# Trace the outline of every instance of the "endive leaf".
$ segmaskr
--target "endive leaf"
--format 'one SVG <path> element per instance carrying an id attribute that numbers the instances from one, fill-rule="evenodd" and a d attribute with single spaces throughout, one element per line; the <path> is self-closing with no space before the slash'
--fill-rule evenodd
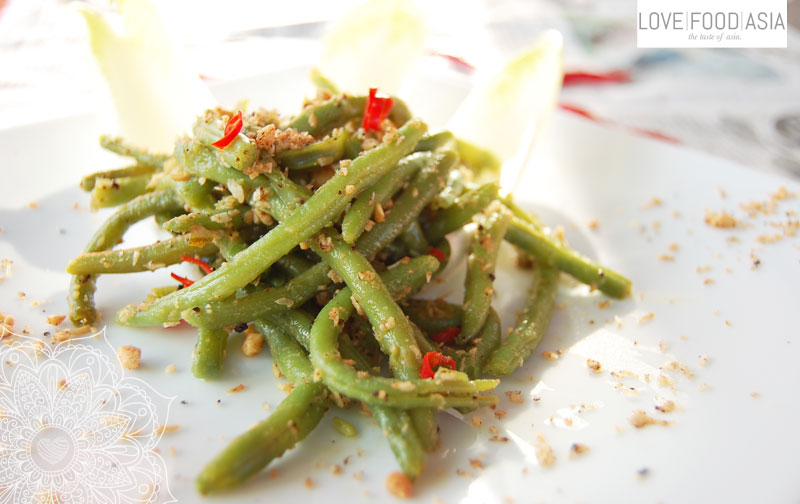
<path id="1" fill-rule="evenodd" d="M 449 122 L 448 128 L 458 137 L 480 148 L 490 150 L 503 164 L 501 184 L 505 190 L 511 190 L 516 183 L 521 165 L 536 136 L 549 119 L 555 106 L 563 77 L 562 60 L 563 39 L 560 33 L 551 30 L 544 33 L 530 49 L 517 56 L 496 75 L 482 78 Z"/>
<path id="2" fill-rule="evenodd" d="M 133 143 L 157 152 L 171 152 L 176 135 L 189 130 L 195 115 L 215 105 L 215 100 L 200 79 L 188 73 L 171 43 L 155 7 L 149 0 L 118 0 L 112 4 L 121 15 L 122 29 L 119 33 L 110 26 L 106 15 L 86 7 L 79 8 L 87 24 L 92 52 L 109 87 L 116 111 L 121 134 Z"/>
<path id="3" fill-rule="evenodd" d="M 377 87 L 384 93 L 397 93 L 403 81 L 422 55 L 424 47 L 424 23 L 420 14 L 410 0 L 372 0 L 355 8 L 336 22 L 325 37 L 319 63 L 320 71 L 342 90 L 362 94 L 370 87 Z"/>

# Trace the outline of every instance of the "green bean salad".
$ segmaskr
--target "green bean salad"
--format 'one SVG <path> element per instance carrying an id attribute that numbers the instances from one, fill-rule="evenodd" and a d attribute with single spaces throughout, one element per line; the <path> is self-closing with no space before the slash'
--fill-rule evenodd
<path id="1" fill-rule="evenodd" d="M 186 261 L 198 267 L 198 281 L 173 274 L 175 285 L 156 287 L 145 300 L 118 310 L 116 322 L 129 327 L 170 326 L 185 321 L 199 330 L 191 364 L 194 377 L 210 381 L 224 375 L 226 341 L 232 332 L 246 333 L 244 354 L 256 355 L 265 343 L 279 370 L 291 382 L 291 390 L 279 406 L 210 461 L 195 482 L 202 494 L 226 490 L 245 482 L 306 437 L 330 410 L 363 403 L 385 435 L 400 470 L 386 484 L 404 494 L 423 469 L 426 455 L 439 446 L 435 410 L 449 408 L 469 411 L 498 403 L 490 391 L 524 362 L 545 335 L 562 271 L 616 299 L 631 291 L 631 281 L 566 247 L 536 219 L 499 193 L 496 157 L 445 132 L 430 133 L 399 98 L 379 96 L 373 88 L 367 96 L 350 96 L 323 88 L 298 114 L 287 118 L 272 111 L 208 110 L 195 121 L 191 136 L 180 136 L 171 155 L 155 155 L 129 145 L 119 138 L 101 137 L 102 146 L 131 160 L 129 166 L 86 176 L 81 183 L 95 208 L 119 207 L 66 269 L 72 276 L 69 293 L 70 319 L 78 327 L 98 321 L 93 300 L 97 275 L 149 271 Z M 498 250 L 504 240 L 516 247 L 521 261 L 534 272 L 531 288 L 515 326 L 505 333 L 492 304 Z M 414 297 L 447 265 L 451 251 L 447 236 L 472 222 L 463 304 Z M 131 225 L 151 216 L 172 237 L 140 248 L 114 249 Z M 333 423 L 341 433 L 353 432 L 351 426 L 337 417 Z"/>

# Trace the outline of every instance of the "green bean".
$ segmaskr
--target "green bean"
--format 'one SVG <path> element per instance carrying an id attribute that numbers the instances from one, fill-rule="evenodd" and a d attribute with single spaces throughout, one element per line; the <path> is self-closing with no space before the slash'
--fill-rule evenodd
<path id="1" fill-rule="evenodd" d="M 499 159 L 490 152 L 474 145 L 461 139 L 456 138 L 457 149 L 462 161 L 470 170 L 473 174 L 473 182 L 480 184 L 488 182 L 495 182 L 499 180 L 502 164 Z"/>
<path id="2" fill-rule="evenodd" d="M 351 120 L 362 115 L 367 98 L 363 96 L 354 96 L 340 95 L 318 104 L 306 108 L 289 123 L 288 127 L 303 132 L 307 132 L 316 137 L 322 136 Z"/>
<path id="3" fill-rule="evenodd" d="M 86 247 L 85 252 L 96 252 L 109 249 L 118 243 L 128 228 L 136 222 L 159 212 L 180 210 L 182 206 L 173 190 L 168 189 L 151 193 L 140 196 L 120 207 L 95 233 Z M 68 298 L 70 320 L 77 326 L 92 324 L 96 319 L 97 314 L 94 305 L 93 298 L 96 287 L 95 282 L 95 275 L 72 275 Z"/>
<path id="4" fill-rule="evenodd" d="M 513 217 L 506 236 L 506 240 L 532 255 L 542 263 L 553 266 L 582 282 L 598 289 L 607 295 L 616 298 L 624 298 L 631 292 L 631 281 L 618 273 L 595 263 L 571 249 L 560 243 L 546 232 Z"/>
<path id="5" fill-rule="evenodd" d="M 449 328 L 460 326 L 463 314 L 461 307 L 447 302 L 441 299 L 430 300 L 420 299 L 409 299 L 404 304 L 404 310 L 411 320 L 425 332 L 429 336 L 439 333 Z"/>
<path id="6" fill-rule="evenodd" d="M 195 324 L 202 325 L 224 326 L 258 318 L 266 314 L 283 311 L 302 305 L 330 283 L 328 275 L 329 267 L 323 262 L 316 264 L 300 275 L 291 280 L 283 287 L 256 292 L 238 299 L 228 299 L 204 304 L 201 310 L 186 310 L 183 317 Z M 370 232 L 366 233 L 358 240 L 357 249 L 361 254 L 370 259 L 399 236 L 408 224 L 414 220 L 436 191 L 437 184 L 432 182 L 433 174 L 429 172 L 426 176 L 412 182 L 396 202 L 391 213 L 387 216 L 385 221 L 376 225 Z M 437 170 L 445 171 L 455 164 L 455 157 L 451 154 L 436 154 L 440 161 L 436 166 Z"/>
<path id="7" fill-rule="evenodd" d="M 287 150 L 276 154 L 275 157 L 282 165 L 292 170 L 303 170 L 328 165 L 338 161 L 344 156 L 347 141 L 350 137 L 351 133 L 344 128 L 334 130 L 332 135 L 309 145 L 295 150 Z"/>
<path id="8" fill-rule="evenodd" d="M 262 468 L 283 452 L 272 451 L 283 435 L 277 428 L 266 434 L 270 425 L 281 425 L 271 418 L 253 428 L 262 432 L 263 436 L 252 436 L 236 441 L 226 449 L 224 453 L 207 466 L 198 481 L 198 486 L 201 492 L 209 492 L 236 485 Z M 400 466 L 407 475 L 414 478 L 421 473 L 424 461 L 424 457 L 416 435 L 411 428 L 407 414 L 401 411 L 384 407 L 372 407 L 373 415 L 387 438 Z M 312 391 L 306 394 L 313 401 L 319 401 L 325 388 L 311 381 L 313 370 L 302 349 L 288 337 L 273 326 L 260 321 L 255 325 L 266 335 L 270 349 L 281 371 L 292 383 L 297 384 L 302 381 L 297 387 L 319 387 L 322 392 Z M 279 406 L 279 410 L 288 402 L 295 404 L 301 402 L 291 399 L 295 391 Z M 307 413 L 300 413 L 301 423 L 306 426 Z M 313 420 L 323 416 L 315 409 L 311 415 Z M 308 433 L 317 423 L 307 422 L 311 425 L 301 433 Z M 248 464 L 240 464 L 243 459 Z M 286 426 L 291 419 L 286 421 Z"/>
<path id="9" fill-rule="evenodd" d="M 397 161 L 411 151 L 425 130 L 425 125 L 419 121 L 412 120 L 399 130 L 397 140 L 368 151 L 352 162 L 346 175 L 342 172 L 322 185 L 310 199 L 289 217 L 222 267 L 185 289 L 164 297 L 145 307 L 129 306 L 119 312 L 117 320 L 124 325 L 138 326 L 179 320 L 181 311 L 215 300 L 223 299 L 253 280 L 279 258 L 286 254 L 299 243 L 309 238 L 337 218 L 349 203 L 350 197 L 345 196 L 346 187 L 350 186 L 356 189 L 347 191 L 353 194 L 372 184 L 392 168 Z"/>
<path id="10" fill-rule="evenodd" d="M 413 220 L 399 237 L 413 255 L 419 255 L 427 253 L 430 247 L 424 234 L 417 220 Z"/>
<path id="11" fill-rule="evenodd" d="M 410 477 L 417 477 L 422 471 L 424 460 L 422 445 L 412 426 L 407 412 L 383 406 L 372 406 L 371 410 L 374 418 L 385 435 L 396 458 L 403 472 Z M 295 310 L 282 314 L 281 320 L 270 324 L 260 321 L 255 325 L 265 334 L 278 332 L 275 328 L 280 327 L 292 334 L 297 342 L 308 341 L 313 318 L 305 312 Z M 346 333 L 339 335 L 339 343 L 343 357 L 352 360 L 356 369 L 373 373 L 370 364 L 359 350 L 353 346 Z M 299 368 L 306 369 L 298 364 L 279 363 L 280 371 L 294 383 Z M 387 278 L 388 287 L 400 290 L 399 284 L 407 285 L 405 276 L 402 270 L 391 276 L 396 278 Z M 275 334 L 268 337 L 271 351 L 275 354 Z M 311 363 L 304 359 L 305 365 L 309 367 L 305 370 L 306 376 L 312 376 Z M 289 324 L 280 325 L 290 313 L 292 317 Z M 416 268 L 422 265 L 420 258 L 411 268 Z M 295 353 L 300 352 L 303 358 L 302 350 L 295 344 Z M 300 363 L 299 355 L 295 360 Z"/>
<path id="12" fill-rule="evenodd" d="M 223 329 L 215 328 L 199 327 L 199 334 L 194 348 L 192 360 L 192 374 L 197 378 L 206 380 L 218 378 L 222 370 L 223 362 L 225 358 L 228 333 Z"/>
<path id="13" fill-rule="evenodd" d="M 273 189 L 287 184 L 296 185 L 281 172 L 277 170 L 257 176 L 253 178 L 232 168 L 225 166 L 214 154 L 209 148 L 201 144 L 183 139 L 176 148 L 176 158 L 186 172 L 199 178 L 205 178 L 227 186 L 232 190 L 236 187 L 241 188 L 242 194 L 238 196 L 243 199 L 250 196 L 250 205 L 256 211 L 264 211 L 273 216 L 288 214 L 310 197 L 310 191 L 304 188 L 298 188 L 298 194 L 293 194 L 292 202 L 285 202 L 280 198 L 272 197 Z M 205 210 L 206 214 L 226 209 Z"/>
<path id="14" fill-rule="evenodd" d="M 216 199 L 212 193 L 212 184 L 201 184 L 198 179 L 194 178 L 188 180 L 175 183 L 176 190 L 184 202 L 192 209 L 207 212 L 214 211 Z"/>
<path id="15" fill-rule="evenodd" d="M 356 135 L 352 135 L 345 144 L 344 152 L 343 157 L 346 159 L 354 159 L 361 154 L 362 150 L 362 138 Z M 348 128 L 348 125 L 343 126 Z"/>
<path id="16" fill-rule="evenodd" d="M 247 137 L 244 133 L 240 132 L 236 136 L 232 142 L 222 149 L 211 147 L 227 167 L 229 166 L 239 171 L 244 171 L 251 167 L 257 159 L 258 151 L 252 140 Z M 221 122 L 211 116 L 201 117 L 195 123 L 193 127 L 194 137 L 202 143 L 209 146 L 223 137 L 224 127 Z"/>
<path id="17" fill-rule="evenodd" d="M 188 236 L 183 235 L 166 240 L 156 242 L 145 246 L 121 250 L 110 250 L 80 254 L 67 265 L 67 272 L 74 275 L 128 273 L 150 271 L 180 262 L 181 256 L 188 255 L 206 256 L 216 252 L 217 248 L 214 243 L 208 242 L 201 244 L 192 242 Z"/>
<path id="18" fill-rule="evenodd" d="M 255 327 L 265 338 L 267 342 L 275 363 L 283 375 L 288 379 L 290 383 L 296 386 L 301 383 L 315 383 L 313 378 L 314 370 L 305 351 L 299 343 L 295 340 L 280 326 L 264 320 L 255 320 Z"/>
<path id="19" fill-rule="evenodd" d="M 119 137 L 114 137 L 107 135 L 101 135 L 99 140 L 102 147 L 121 156 L 130 157 L 134 159 L 140 164 L 158 168 L 162 167 L 164 163 L 169 156 L 165 154 L 152 154 L 143 149 L 130 145 L 123 139 Z"/>
<path id="20" fill-rule="evenodd" d="M 463 307 L 464 311 L 460 334 L 456 338 L 456 343 L 463 344 L 473 339 L 484 325 L 490 310 L 494 291 L 493 287 L 495 270 L 498 254 L 511 217 L 506 209 L 500 203 L 488 206 L 485 212 L 485 219 L 478 225 L 478 229 L 471 241 L 467 262 L 467 271 Z"/>
<path id="21" fill-rule="evenodd" d="M 318 368 L 323 369 L 323 380 L 330 387 L 344 394 L 374 404 L 376 399 L 372 392 L 378 393 L 379 405 L 385 398 L 390 402 L 402 395 L 405 407 L 436 407 L 455 398 L 418 398 L 412 397 L 431 389 L 430 382 L 416 378 L 419 374 L 421 353 L 413 337 L 412 329 L 403 312 L 394 301 L 391 294 L 364 257 L 332 233 L 325 233 L 331 241 L 329 250 L 318 250 L 321 255 L 349 285 L 323 308 L 315 320 L 312 330 L 310 346 L 312 363 Z M 345 321 L 353 312 L 351 292 L 370 320 L 382 349 L 389 357 L 390 366 L 396 376 L 412 382 L 413 390 L 400 390 L 389 385 L 392 390 L 386 390 L 386 380 L 375 377 L 355 380 L 355 387 L 346 387 L 347 391 L 338 389 L 343 385 L 336 377 L 349 374 L 353 371 L 341 363 L 334 344 L 325 349 L 333 353 L 327 356 L 316 340 L 326 338 L 326 333 L 337 336 L 341 329 L 339 321 Z M 411 284 L 426 280 L 432 269 L 407 271 L 400 270 Z M 482 387 L 476 382 L 454 382 L 466 387 Z M 325 369 L 337 369 L 327 382 Z M 386 271 L 388 276 L 397 275 L 396 269 Z M 439 261 L 429 258 L 437 267 Z M 415 400 L 432 399 L 420 403 Z"/>
<path id="22" fill-rule="evenodd" d="M 346 360 L 352 361 L 353 366 L 357 369 L 370 370 L 371 368 L 370 362 L 352 341 L 346 332 L 342 332 L 339 337 L 338 343 L 341 355 Z"/>
<path id="23" fill-rule="evenodd" d="M 218 247 L 220 254 L 226 261 L 231 261 L 236 255 L 247 247 L 247 244 L 237 232 L 234 233 L 216 234 L 213 240 L 215 245 Z"/>
<path id="24" fill-rule="evenodd" d="M 424 454 L 422 445 L 408 413 L 400 409 L 371 405 L 369 407 L 375 420 L 390 444 L 390 447 L 404 474 L 411 478 L 415 478 L 420 475 L 424 467 Z"/>
<path id="25" fill-rule="evenodd" d="M 536 227 L 542 227 L 542 224 L 536 216 L 526 211 L 517 205 L 513 200 L 511 194 L 498 197 L 500 202 L 510 210 L 515 217 Z"/>
<path id="26" fill-rule="evenodd" d="M 378 255 L 379 259 L 384 262 L 395 262 L 404 257 L 409 256 L 409 250 L 400 238 L 398 238 L 383 249 Z"/>
<path id="27" fill-rule="evenodd" d="M 395 201 L 390 214 L 386 216 L 385 221 L 375 226 L 369 231 L 364 233 L 357 242 L 359 250 L 367 257 L 371 257 L 379 251 L 373 250 L 366 246 L 369 243 L 390 243 L 406 229 L 412 221 L 416 220 L 422 210 L 444 186 L 444 180 L 448 172 L 458 161 L 457 155 L 451 151 L 445 151 L 434 154 L 434 162 L 423 167 L 408 186 Z M 379 237 L 383 235 L 393 236 L 391 241 Z M 429 240 L 433 243 L 440 241 L 440 239 Z"/>
<path id="28" fill-rule="evenodd" d="M 431 352 L 440 352 L 454 358 L 455 354 L 451 352 L 443 347 L 439 347 L 438 345 L 427 338 L 422 330 L 411 321 L 411 325 L 415 341 L 423 354 Z"/>
<path id="29" fill-rule="evenodd" d="M 332 422 L 334 429 L 341 434 L 346 437 L 355 437 L 357 434 L 357 430 L 353 425 L 339 417 L 333 417 Z"/>
<path id="30" fill-rule="evenodd" d="M 432 201 L 432 209 L 442 209 L 451 207 L 456 199 L 462 195 L 469 187 L 470 183 L 467 181 L 463 171 L 466 168 L 459 168 L 450 171 L 444 190 Z"/>
<path id="31" fill-rule="evenodd" d="M 476 214 L 497 198 L 499 187 L 496 183 L 491 182 L 466 192 L 457 198 L 450 207 L 438 211 L 425 229 L 426 235 L 431 243 L 438 242 L 446 235 L 462 227 Z"/>
<path id="32" fill-rule="evenodd" d="M 291 253 L 279 259 L 276 263 L 279 267 L 292 277 L 297 277 L 313 266 L 313 264 L 299 254 Z"/>
<path id="33" fill-rule="evenodd" d="M 207 464 L 196 480 L 197 489 L 202 494 L 216 492 L 236 486 L 255 474 L 307 436 L 318 424 L 326 412 L 325 388 L 321 383 L 299 383 L 267 419 L 250 428 L 231 442 L 224 451 Z"/>
<path id="34" fill-rule="evenodd" d="M 398 127 L 405 124 L 407 122 L 412 119 L 413 115 L 405 102 L 401 99 L 395 96 L 392 96 L 394 102 L 393 107 L 389 115 L 389 119 Z"/>
<path id="35" fill-rule="evenodd" d="M 286 333 L 291 336 L 302 346 L 307 350 L 309 346 L 310 331 L 314 318 L 303 310 L 291 310 L 283 313 L 267 315 L 264 320 L 269 323 L 279 327 Z M 339 347 L 342 355 L 345 359 L 352 360 L 357 368 L 362 368 L 369 369 L 370 365 L 364 356 L 355 346 L 349 338 L 346 333 L 342 332 L 339 337 Z"/>
<path id="36" fill-rule="evenodd" d="M 296 130 L 307 132 L 316 137 L 323 136 L 335 128 L 343 125 L 351 120 L 362 116 L 366 102 L 366 96 L 355 96 L 339 95 L 319 104 L 313 105 L 305 109 L 289 123 L 289 127 Z M 405 125 L 412 117 L 405 102 L 393 96 L 394 106 L 388 117 L 396 126 Z"/>
<path id="37" fill-rule="evenodd" d="M 315 87 L 326 92 L 330 93 L 332 95 L 336 95 L 340 93 L 340 92 L 334 83 L 320 72 L 317 68 L 312 68 L 310 71 L 310 78 Z"/>
<path id="38" fill-rule="evenodd" d="M 479 392 L 491 390 L 499 383 L 495 380 L 476 380 L 472 381 L 429 379 L 418 378 L 401 380 L 373 376 L 357 375 L 355 371 L 343 362 L 336 346 L 341 325 L 353 312 L 350 289 L 346 286 L 321 310 L 312 327 L 310 346 L 310 356 L 313 366 L 321 371 L 322 381 L 330 388 L 344 395 L 372 405 L 387 406 L 403 408 L 435 408 L 481 406 L 497 403 L 494 396 L 481 396 Z M 339 313 L 338 324 L 334 322 L 334 311 Z"/>
<path id="39" fill-rule="evenodd" d="M 313 297 L 330 283 L 327 273 L 330 269 L 323 263 L 318 263 L 294 278 L 281 287 L 257 291 L 240 298 L 233 298 L 205 303 L 196 310 L 185 310 L 182 317 L 194 324 L 225 326 L 255 319 L 271 313 L 281 312 L 298 307 Z"/>
<path id="40" fill-rule="evenodd" d="M 483 368 L 484 372 L 491 375 L 502 376 L 510 374 L 520 366 L 540 342 L 547 329 L 552 313 L 558 286 L 559 272 L 556 268 L 544 266 L 535 268 L 531 290 L 522 313 L 521 313 L 513 330 L 499 346 L 493 351 Z"/>
<path id="41" fill-rule="evenodd" d="M 372 325 L 382 349 L 389 356 L 390 366 L 395 375 L 402 379 L 419 376 L 421 354 L 413 339 L 409 323 L 401 309 L 393 299 L 391 294 L 366 258 L 358 252 L 354 250 L 333 232 L 323 231 L 320 240 L 312 244 L 312 248 L 342 277 L 363 309 Z"/>
<path id="42" fill-rule="evenodd" d="M 136 164 L 127 167 L 97 172 L 93 173 L 82 178 L 80 184 L 81 189 L 88 192 L 93 190 L 98 179 L 112 179 L 134 177 L 145 175 L 152 175 L 156 170 L 156 166 L 141 164 Z"/>
<path id="43" fill-rule="evenodd" d="M 344 216 L 342 223 L 342 235 L 347 243 L 352 243 L 363 233 L 365 224 L 373 214 L 376 201 L 384 206 L 394 194 L 425 165 L 431 162 L 433 158 L 430 153 L 420 153 L 408 156 L 400 161 L 396 167 L 387 174 L 373 186 L 359 195 Z"/>
<path id="44" fill-rule="evenodd" d="M 260 176 L 252 179 L 247 175 L 224 164 L 213 151 L 214 147 L 209 147 L 199 142 L 193 141 L 183 137 L 176 142 L 175 158 L 183 171 L 200 179 L 205 178 L 221 184 L 228 185 L 232 182 L 238 183 L 245 190 L 251 190 L 257 187 L 267 185 L 266 179 Z"/>
<path id="45" fill-rule="evenodd" d="M 97 178 L 94 187 L 91 192 L 90 205 L 92 209 L 105 208 L 121 205 L 142 194 L 147 191 L 151 175 L 140 175 L 142 176 L 122 177 L 114 179 L 102 178 Z"/>
<path id="46" fill-rule="evenodd" d="M 454 139 L 454 135 L 449 131 L 444 131 L 438 132 L 432 135 L 428 135 L 422 138 L 415 149 L 416 152 L 425 151 L 433 151 L 442 148 L 450 148 Z"/>
<path id="47" fill-rule="evenodd" d="M 417 285 L 413 282 L 409 283 L 409 278 L 423 278 L 426 271 L 435 271 L 439 266 L 439 262 L 430 256 L 425 256 L 392 265 L 390 270 L 381 274 L 380 277 L 393 299 L 402 299 L 414 293 L 421 285 Z M 307 313 L 301 310 L 290 310 L 284 312 L 264 315 L 264 319 L 282 327 L 304 347 L 309 349 L 310 330 L 314 319 Z"/>
<path id="48" fill-rule="evenodd" d="M 481 331 L 478 338 L 473 340 L 473 344 L 467 351 L 459 362 L 459 370 L 466 373 L 471 379 L 475 379 L 481 376 L 484 365 L 494 351 L 499 346 L 502 336 L 502 327 L 498 316 L 494 310 L 491 310 Z"/>
<path id="49" fill-rule="evenodd" d="M 238 228 L 247 224 L 245 215 L 249 211 L 249 207 L 242 205 L 234 208 L 223 210 L 215 210 L 208 212 L 192 212 L 174 217 L 162 225 L 164 229 L 172 233 L 182 233 L 190 231 L 191 227 L 198 226 L 209 230 L 230 229 Z"/>

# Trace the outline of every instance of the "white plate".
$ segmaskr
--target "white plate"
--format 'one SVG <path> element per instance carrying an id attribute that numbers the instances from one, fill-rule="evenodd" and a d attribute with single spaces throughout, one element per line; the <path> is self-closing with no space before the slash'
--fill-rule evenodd
<path id="1" fill-rule="evenodd" d="M 427 459 L 427 470 L 415 488 L 418 502 L 559 502 L 771 502 L 796 502 L 800 495 L 795 458 L 800 445 L 795 387 L 800 382 L 797 285 L 800 280 L 800 240 L 795 236 L 764 246 L 755 237 L 781 232 L 768 223 L 787 220 L 786 211 L 798 212 L 798 198 L 780 201 L 775 215 L 746 218 L 738 203 L 766 199 L 781 186 L 798 194 L 797 183 L 749 170 L 715 158 L 611 130 L 569 116 L 557 115 L 518 191 L 518 200 L 553 226 L 561 225 L 572 246 L 634 280 L 634 296 L 602 310 L 597 305 L 605 298 L 567 280 L 560 289 L 557 311 L 546 339 L 524 368 L 504 381 L 499 393 L 506 417 L 499 421 L 490 410 L 479 411 L 483 428 L 441 412 L 442 447 Z M 89 115 L 0 132 L 4 196 L 0 201 L 0 257 L 14 260 L 13 275 L 0 283 L 0 311 L 15 315 L 18 331 L 28 324 L 36 335 L 47 329 L 42 312 L 65 313 L 66 262 L 79 252 L 106 212 L 88 214 L 87 197 L 76 188 L 81 175 L 119 162 L 96 148 L 97 122 Z M 239 351 L 240 337 L 231 338 L 223 380 L 207 383 L 193 379 L 188 367 L 195 333 L 187 329 L 132 330 L 109 324 L 107 334 L 113 345 L 132 344 L 142 348 L 143 368 L 132 373 L 163 393 L 188 403 L 174 403 L 168 423 L 182 426 L 158 444 L 166 460 L 171 488 L 180 502 L 202 502 L 192 486 L 195 475 L 231 438 L 265 415 L 261 403 L 277 405 L 284 394 L 276 388 L 268 355 L 246 360 Z M 276 479 L 264 473 L 239 490 L 208 501 L 235 502 L 288 502 L 292 497 L 320 503 L 380 502 L 388 498 L 383 479 L 397 466 L 371 419 L 353 411 L 330 412 L 316 431 L 296 449 L 273 465 L 280 473 Z M 223 103 L 249 96 L 252 102 L 294 111 L 304 91 L 304 69 L 216 88 Z M 96 302 L 108 321 L 119 307 L 142 298 L 149 287 L 171 283 L 167 271 L 101 278 Z M 442 124 L 467 89 L 459 83 L 428 80 L 409 87 L 409 101 L 434 124 Z M 496 305 L 508 327 L 527 290 L 528 276 L 513 267 L 513 252 L 507 247 L 499 269 Z M 719 230 L 704 224 L 705 210 L 730 210 L 746 224 L 739 230 Z M 358 426 L 359 438 L 346 440 L 331 428 L 330 419 L 336 413 Z M 673 424 L 635 429 L 628 421 L 636 408 Z M 557 463 L 544 469 L 537 461 L 538 432 L 552 448 Z M 149 223 L 137 226 L 125 243 L 150 241 L 156 229 Z M 677 410 L 667 414 L 654 410 L 656 396 L 674 400 Z M 439 290 L 460 299 L 459 271 Z M 657 369 L 672 359 L 688 366 L 695 375 Z M 589 453 L 570 458 L 570 445 L 577 442 L 589 446 Z M 586 368 L 587 357 L 601 362 L 604 372 L 595 375 Z M 510 403 L 503 391 L 520 390 L 525 404 Z M 542 350 L 564 350 L 557 362 L 540 358 Z M 489 442 L 491 425 L 508 443 Z M 638 377 L 613 378 L 610 371 L 633 371 Z M 242 382 L 246 391 L 229 395 L 226 390 Z M 660 373 L 674 380 L 674 386 L 660 386 Z M 169 376 L 162 370 L 173 362 L 179 371 Z M 341 475 L 331 475 L 331 464 L 342 465 Z M 483 469 L 470 466 L 470 459 L 480 459 Z M 303 487 L 307 476 L 315 481 L 312 489 Z M 753 270 L 751 252 L 762 262 Z M 704 367 L 697 362 L 702 354 L 710 358 Z M 599 224 L 594 231 L 587 224 L 594 218 Z M 663 204 L 647 207 L 655 196 Z"/>

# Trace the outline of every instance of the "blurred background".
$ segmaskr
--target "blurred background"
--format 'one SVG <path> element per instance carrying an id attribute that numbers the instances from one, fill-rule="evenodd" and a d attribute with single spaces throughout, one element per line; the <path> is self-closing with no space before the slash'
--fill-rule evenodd
<path id="1" fill-rule="evenodd" d="M 445 0 L 418 3 L 427 20 L 426 63 L 469 79 L 476 69 L 503 61 L 532 43 L 544 28 L 557 28 L 565 37 L 565 71 L 610 74 L 610 81 L 576 82 L 565 87 L 559 100 L 563 111 L 616 128 L 709 152 L 757 169 L 800 178 L 800 0 L 789 1 L 788 49 L 636 49 L 635 4 L 633 0 Z M 176 45 L 183 51 L 187 64 L 207 82 L 226 81 L 316 62 L 326 25 L 361 2 L 352 0 L 336 1 L 273 2 L 167 0 L 156 3 Z M 103 105 L 104 84 L 90 54 L 86 27 L 73 2 L 57 0 L 0 0 L 0 130 L 71 115 L 90 113 Z"/>

